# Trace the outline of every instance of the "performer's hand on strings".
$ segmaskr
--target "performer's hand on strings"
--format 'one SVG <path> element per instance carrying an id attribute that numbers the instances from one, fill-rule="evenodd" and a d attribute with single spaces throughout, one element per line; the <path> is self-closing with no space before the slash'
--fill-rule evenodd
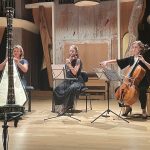
<path id="1" fill-rule="evenodd" d="M 145 63 L 145 60 L 142 55 L 138 55 L 138 59 L 144 63 Z"/>
<path id="2" fill-rule="evenodd" d="M 20 60 L 14 57 L 14 60 L 16 64 L 18 64 Z"/>
<path id="3" fill-rule="evenodd" d="M 4 61 L 1 63 L 4 65 L 7 63 L 8 59 L 8 57 L 6 57 Z"/>

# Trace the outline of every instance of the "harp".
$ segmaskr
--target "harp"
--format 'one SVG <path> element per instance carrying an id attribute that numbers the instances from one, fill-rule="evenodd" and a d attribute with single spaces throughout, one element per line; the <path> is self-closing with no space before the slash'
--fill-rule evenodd
<path id="1" fill-rule="evenodd" d="M 8 61 L 6 64 L 1 77 L 0 84 L 0 115 L 1 113 L 16 112 L 24 112 L 25 107 L 24 106 L 27 100 L 27 95 L 25 89 L 25 88 L 22 82 L 16 65 L 13 59 L 13 50 L 12 46 L 13 32 L 13 28 L 12 23 L 13 25 L 14 8 L 10 7 L 8 7 L 6 8 L 7 26 L 7 36 L 6 51 L 8 59 Z"/>

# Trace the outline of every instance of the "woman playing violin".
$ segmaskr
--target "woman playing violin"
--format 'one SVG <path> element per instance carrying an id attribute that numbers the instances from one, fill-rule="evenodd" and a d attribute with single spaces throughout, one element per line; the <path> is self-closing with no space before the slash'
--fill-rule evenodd
<path id="1" fill-rule="evenodd" d="M 58 115 L 63 115 L 68 109 L 73 108 L 75 98 L 79 95 L 77 94 L 79 94 L 84 82 L 82 77 L 81 75 L 82 63 L 80 59 L 78 54 L 78 50 L 77 46 L 73 45 L 71 45 L 69 49 L 69 56 L 66 60 L 65 71 L 66 71 L 66 75 L 67 79 L 66 79 L 54 89 L 53 94 L 53 99 L 55 103 L 55 107 L 56 109 L 57 105 L 61 106 L 59 110 L 54 110 L 58 112 Z"/>
<path id="2" fill-rule="evenodd" d="M 24 60 L 24 51 L 22 47 L 23 46 L 17 45 L 16 44 L 13 48 L 13 58 L 19 72 L 19 74 L 24 85 L 25 87 L 27 83 L 27 82 L 25 78 L 25 75 L 28 71 L 28 62 L 25 58 Z M 7 58 L 1 63 L 0 64 L 0 71 L 3 70 L 8 60 L 8 58 Z"/>
<path id="3" fill-rule="evenodd" d="M 145 119 L 147 118 L 146 107 L 147 97 L 146 93 L 149 86 L 148 79 L 148 72 L 150 69 L 150 63 L 145 60 L 141 54 L 144 50 L 144 44 L 140 41 L 134 41 L 131 47 L 132 56 L 127 57 L 122 59 L 116 59 L 104 61 L 99 64 L 103 67 L 105 67 L 109 64 L 112 64 L 117 63 L 117 65 L 121 68 L 119 69 L 123 69 L 130 66 L 131 67 L 138 58 L 138 65 L 140 65 L 145 70 L 145 74 L 141 81 L 140 82 L 138 86 L 139 92 L 139 100 L 141 105 L 142 113 L 142 118 Z M 132 107 L 129 105 L 128 105 L 124 114 L 121 115 L 125 116 L 129 115 L 128 114 L 132 112 Z"/>

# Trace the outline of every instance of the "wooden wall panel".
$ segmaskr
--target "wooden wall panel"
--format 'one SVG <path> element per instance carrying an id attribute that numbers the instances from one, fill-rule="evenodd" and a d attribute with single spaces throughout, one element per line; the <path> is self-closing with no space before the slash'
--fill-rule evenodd
<path id="1" fill-rule="evenodd" d="M 95 9 L 95 13 L 94 18 L 95 16 L 96 33 L 96 38 L 105 38 L 110 39 L 112 36 L 117 35 L 117 5 L 116 1 L 111 2 L 111 1 L 108 3 L 104 3 L 100 4 L 99 8 L 97 8 Z"/>
<path id="2" fill-rule="evenodd" d="M 95 39 L 95 19 L 94 15 L 95 15 L 94 11 L 95 7 L 82 7 L 84 8 L 79 7 L 78 9 L 79 17 L 78 15 L 79 19 L 79 23 L 77 27 L 78 29 L 79 27 L 79 39 L 82 40 L 88 40 Z"/>
<path id="3" fill-rule="evenodd" d="M 53 60 L 52 43 L 52 38 L 53 34 L 52 36 L 53 31 L 52 24 L 52 9 L 51 7 L 45 8 L 44 6 L 40 6 L 38 9 L 36 8 L 33 9 L 33 16 L 35 24 L 37 24 L 39 26 L 40 30 L 40 32 L 42 44 L 44 56 L 42 59 L 43 63 L 42 67 L 43 71 L 46 67 L 48 77 L 49 85 L 51 88 L 53 83 L 52 78 L 51 63 L 52 63 L 51 61 Z"/>
<path id="4" fill-rule="evenodd" d="M 44 15 L 45 13 L 46 22 L 48 25 L 48 30 L 51 36 L 52 34 L 52 8 L 44 8 Z M 34 17 L 34 22 L 38 27 L 40 22 L 39 12 L 39 8 L 36 8 L 32 9 L 33 19 Z"/>
<path id="5" fill-rule="evenodd" d="M 124 47 L 128 47 L 128 43 L 125 44 L 127 45 L 123 45 L 124 43 L 123 44 L 123 39 L 125 35 L 125 34 L 129 32 L 128 30 L 129 22 L 133 6 L 133 2 L 130 2 L 126 3 L 121 3 L 120 10 L 121 11 L 120 18 L 120 24 L 121 28 L 120 32 L 121 36 L 120 34 L 121 39 L 120 40 L 121 44 L 120 42 L 121 53 L 121 57 L 125 57 L 123 56 L 124 54 L 123 49 Z"/>
<path id="6" fill-rule="evenodd" d="M 82 59 L 83 66 L 83 70 L 87 71 L 88 72 L 92 72 L 97 68 L 99 67 L 99 62 L 102 61 L 107 60 L 108 58 L 108 42 L 106 41 L 99 43 L 98 42 L 96 43 L 97 42 L 89 43 L 75 43 L 75 45 L 77 45 L 79 49 L 79 54 L 81 61 Z M 65 59 L 68 58 L 69 51 L 67 50 L 69 50 L 69 46 L 73 44 L 71 43 L 65 43 L 64 48 L 64 62 L 65 64 Z"/>
<path id="7" fill-rule="evenodd" d="M 120 5 L 121 9 L 120 7 L 121 13 L 120 19 L 121 29 L 121 38 L 123 38 L 124 34 L 128 32 L 128 28 L 129 22 L 130 17 L 133 5 L 133 2 L 128 2 L 130 3 L 121 3 L 121 7 Z"/>
<path id="8" fill-rule="evenodd" d="M 117 13 L 117 5 L 116 1 L 113 1 L 109 2 L 103 2 L 99 5 L 91 7 L 77 7 L 72 4 L 66 5 L 59 5 L 55 2 L 54 13 L 55 14 L 54 21 L 54 36 L 55 34 L 54 41 L 54 55 L 55 63 L 61 63 L 65 60 L 63 60 L 64 54 L 63 55 L 65 41 L 66 42 L 75 43 L 93 43 L 95 42 L 95 47 L 97 47 L 96 42 L 101 43 L 105 40 L 107 40 L 108 44 L 108 54 L 110 57 L 111 49 L 111 39 L 115 36 L 117 35 L 117 17 L 116 19 Z M 87 47 L 89 46 L 91 45 L 87 45 Z M 89 56 L 92 57 L 93 60 L 93 56 Z"/>
<path id="9" fill-rule="evenodd" d="M 79 18 L 78 20 L 79 15 L 78 12 L 78 8 L 73 5 L 69 5 L 71 4 L 67 5 L 59 5 L 55 6 L 55 13 L 54 11 L 55 17 L 55 23 L 54 21 L 55 30 L 56 40 L 62 40 L 60 41 L 65 40 L 73 40 L 78 39 L 78 28 L 79 24 L 78 22 Z"/>

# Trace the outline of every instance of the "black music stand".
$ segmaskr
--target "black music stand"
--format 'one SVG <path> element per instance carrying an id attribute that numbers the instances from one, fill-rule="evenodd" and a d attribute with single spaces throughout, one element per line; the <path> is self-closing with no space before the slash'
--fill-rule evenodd
<path id="1" fill-rule="evenodd" d="M 98 119 L 98 118 L 102 116 L 103 117 L 111 117 L 109 116 L 108 115 L 110 112 L 114 114 L 125 121 L 129 123 L 129 121 L 128 121 L 120 116 L 120 115 L 117 114 L 110 109 L 109 93 L 110 82 L 115 81 L 122 81 L 122 80 L 119 75 L 118 75 L 116 71 L 109 69 L 104 68 L 101 73 L 100 78 L 102 76 L 102 72 L 104 74 L 107 79 L 106 81 L 107 85 L 107 94 L 108 104 L 108 108 L 102 113 L 91 122 L 92 123 Z M 104 116 L 104 115 L 106 112 L 107 114 Z"/>
<path id="2" fill-rule="evenodd" d="M 68 78 L 66 77 L 66 73 L 65 64 L 56 64 L 58 65 L 54 64 L 52 66 L 53 82 L 54 80 L 56 83 L 56 80 L 76 80 L 76 78 Z M 58 115 L 53 117 L 49 117 L 45 119 L 44 120 L 44 121 L 55 118 L 63 116 L 65 116 L 69 117 L 78 121 L 82 121 L 72 116 L 72 113 L 68 113 L 67 111 L 69 110 L 66 110 L 65 113 L 61 114 L 63 115 Z M 52 112 L 56 111 L 55 110 L 55 109 L 54 106 L 55 108 L 55 104 L 52 98 Z"/>

